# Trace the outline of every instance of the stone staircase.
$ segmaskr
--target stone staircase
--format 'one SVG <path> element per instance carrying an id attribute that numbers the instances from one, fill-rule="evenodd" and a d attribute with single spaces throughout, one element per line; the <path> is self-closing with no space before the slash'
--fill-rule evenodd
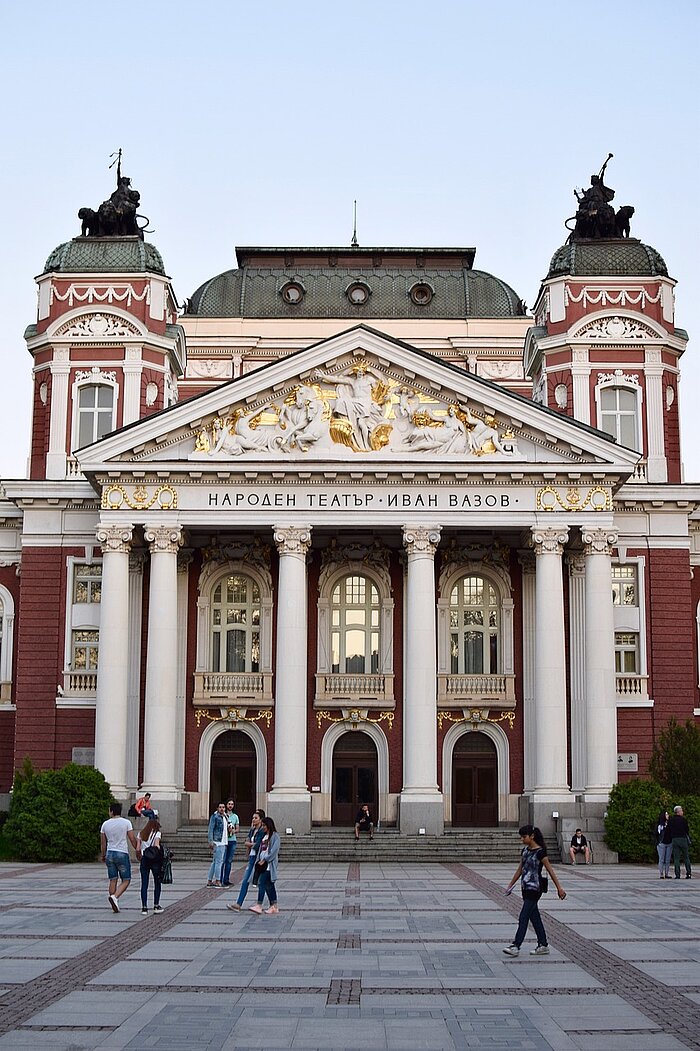
<path id="1" fill-rule="evenodd" d="M 368 862 L 379 861 L 384 863 L 417 861 L 460 862 L 469 864 L 506 863 L 516 864 L 519 856 L 520 842 L 516 827 L 447 830 L 442 836 L 402 836 L 396 828 L 378 829 L 372 842 L 365 833 L 356 843 L 352 829 L 315 828 L 307 835 L 282 836 L 281 855 L 285 862 L 352 861 Z M 164 841 L 174 852 L 176 860 L 207 862 L 212 857 L 208 847 L 206 824 L 181 826 L 174 835 L 164 834 Z M 556 838 L 547 839 L 548 852 L 555 862 L 560 857 Z M 236 863 L 241 861 L 243 840 L 239 837 Z"/>

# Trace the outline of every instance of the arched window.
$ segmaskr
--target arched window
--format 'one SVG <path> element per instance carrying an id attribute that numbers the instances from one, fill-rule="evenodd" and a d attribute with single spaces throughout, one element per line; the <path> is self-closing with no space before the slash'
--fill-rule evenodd
<path id="1" fill-rule="evenodd" d="M 380 636 L 380 601 L 378 589 L 372 580 L 360 575 L 350 575 L 337 582 L 331 595 L 331 667 L 333 673 L 376 674 L 379 670 Z"/>
<path id="2" fill-rule="evenodd" d="M 609 434 L 620 444 L 628 448 L 642 450 L 641 413 L 642 390 L 635 375 L 625 375 L 619 370 L 614 374 L 599 374 L 599 380 L 595 392 L 598 427 Z"/>
<path id="3" fill-rule="evenodd" d="M 259 584 L 250 577 L 240 574 L 230 574 L 219 581 L 213 589 L 211 599 L 211 670 L 215 672 L 241 672 L 256 673 L 260 671 L 261 649 L 261 598 Z"/>
<path id="4" fill-rule="evenodd" d="M 12 688 L 13 641 L 14 627 L 14 600 L 8 589 L 0 584 L 0 702 L 11 702 Z"/>
<path id="5" fill-rule="evenodd" d="M 96 384 L 91 383 L 78 386 L 74 448 L 81 448 L 94 442 L 113 430 L 115 393 L 114 388 L 111 384 L 103 383 Z"/>
<path id="6" fill-rule="evenodd" d="M 450 635 L 450 674 L 496 674 L 499 670 L 500 601 L 497 592 L 493 585 L 481 575 L 473 574 L 460 578 L 451 588 L 449 613 Z"/>

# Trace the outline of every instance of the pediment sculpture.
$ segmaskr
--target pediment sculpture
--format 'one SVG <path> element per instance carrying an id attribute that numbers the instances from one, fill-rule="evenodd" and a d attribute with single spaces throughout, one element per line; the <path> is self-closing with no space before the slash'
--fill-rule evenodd
<path id="1" fill-rule="evenodd" d="M 353 453 L 404 453 L 421 452 L 453 456 L 514 455 L 517 451 L 515 435 L 482 407 L 470 406 L 465 400 L 441 401 L 417 387 L 410 387 L 383 375 L 373 367 L 363 363 L 335 374 L 315 369 L 309 378 L 293 387 L 283 399 L 248 408 L 237 406 L 226 416 L 219 416 L 198 431 L 191 459 L 226 459 L 250 453 L 277 454 L 336 453 L 341 445 Z"/>

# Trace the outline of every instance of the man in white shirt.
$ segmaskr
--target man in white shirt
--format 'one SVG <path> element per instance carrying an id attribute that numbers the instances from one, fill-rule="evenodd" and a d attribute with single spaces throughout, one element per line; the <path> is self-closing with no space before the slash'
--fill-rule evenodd
<path id="1" fill-rule="evenodd" d="M 107 865 L 109 880 L 109 888 L 108 899 L 113 912 L 118 913 L 120 909 L 118 900 L 126 890 L 131 879 L 131 865 L 128 847 L 129 843 L 136 849 L 137 841 L 130 821 L 122 817 L 122 804 L 116 801 L 109 808 L 110 818 L 103 823 L 100 830 L 102 859 Z M 121 881 L 117 890 L 118 880 Z"/>

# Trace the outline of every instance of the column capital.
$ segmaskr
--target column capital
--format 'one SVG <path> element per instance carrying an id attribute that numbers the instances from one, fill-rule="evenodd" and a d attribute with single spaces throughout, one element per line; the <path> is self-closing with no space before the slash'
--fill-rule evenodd
<path id="1" fill-rule="evenodd" d="M 123 525 L 110 525 L 100 524 L 97 528 L 96 533 L 96 537 L 103 550 L 103 554 L 109 552 L 117 552 L 126 553 L 130 552 L 133 532 L 133 527 L 131 524 Z"/>
<path id="2" fill-rule="evenodd" d="M 618 532 L 613 529 L 583 529 L 581 535 L 584 546 L 584 552 L 585 556 L 598 555 L 610 555 L 612 547 L 617 544 L 618 536 Z"/>
<path id="3" fill-rule="evenodd" d="M 144 529 L 144 537 L 148 543 L 152 554 L 157 552 L 176 553 L 183 542 L 182 529 L 178 526 L 146 526 Z"/>
<path id="4" fill-rule="evenodd" d="M 536 570 L 536 561 L 534 553 L 532 550 L 518 550 L 518 561 L 522 569 L 523 575 L 534 575 Z"/>
<path id="5" fill-rule="evenodd" d="M 190 565 L 193 563 L 194 557 L 194 551 L 190 548 L 189 548 L 178 551 L 177 568 L 177 572 L 180 574 L 188 574 Z"/>
<path id="6" fill-rule="evenodd" d="M 570 577 L 583 577 L 585 572 L 585 563 L 583 553 L 579 551 L 569 552 L 566 557 L 566 561 L 569 571 Z"/>
<path id="7" fill-rule="evenodd" d="M 311 545 L 311 526 L 276 526 L 273 530 L 273 537 L 279 556 L 292 555 L 305 557 Z"/>
<path id="8" fill-rule="evenodd" d="M 544 528 L 538 527 L 532 527 L 531 532 L 532 537 L 531 542 L 536 555 L 551 554 L 562 555 L 564 547 L 568 539 L 569 529 L 567 526 Z"/>
<path id="9" fill-rule="evenodd" d="M 440 539 L 441 533 L 441 526 L 422 527 L 404 526 L 402 533 L 403 544 L 409 556 L 426 556 L 434 558 Z"/>

